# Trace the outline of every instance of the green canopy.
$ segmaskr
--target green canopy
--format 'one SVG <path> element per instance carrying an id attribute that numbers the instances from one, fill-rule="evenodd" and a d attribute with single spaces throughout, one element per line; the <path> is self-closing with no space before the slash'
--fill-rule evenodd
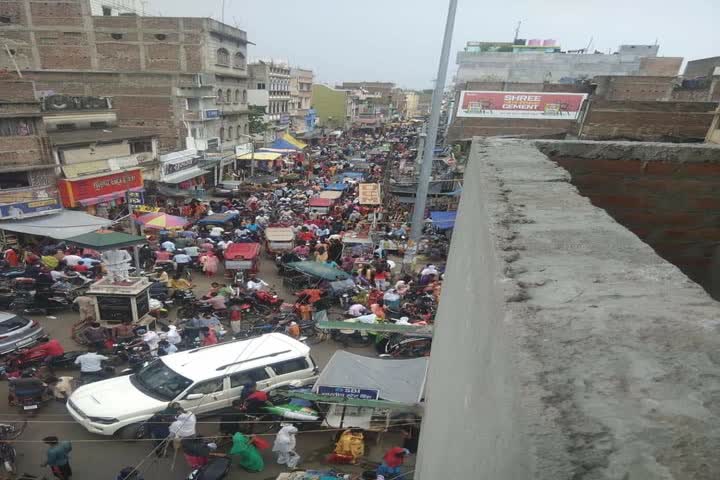
<path id="1" fill-rule="evenodd" d="M 112 250 L 146 243 L 145 237 L 132 235 L 125 233 L 106 230 L 102 230 L 68 238 L 64 241 L 71 244 L 100 251 L 107 250 Z"/>
<path id="2" fill-rule="evenodd" d="M 330 265 L 324 263 L 313 261 L 301 261 L 299 262 L 292 262 L 287 264 L 286 267 L 304 274 L 307 275 L 330 281 L 350 279 L 350 275 L 346 272 Z"/>

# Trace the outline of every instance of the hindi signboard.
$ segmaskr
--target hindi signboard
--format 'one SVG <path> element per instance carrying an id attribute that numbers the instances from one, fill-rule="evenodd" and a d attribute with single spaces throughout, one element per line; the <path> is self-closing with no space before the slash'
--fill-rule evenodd
<path id="1" fill-rule="evenodd" d="M 574 120 L 578 120 L 583 103 L 588 94 L 566 93 L 524 92 L 490 91 L 462 91 L 460 97 L 457 113 L 457 117 L 482 118 L 504 118 Z"/>
<path id="2" fill-rule="evenodd" d="M 377 183 L 359 183 L 359 203 L 363 205 L 377 205 L 381 204 L 380 191 L 380 185 Z"/>
<path id="3" fill-rule="evenodd" d="M 373 400 L 378 400 L 379 396 L 379 390 L 375 389 L 371 389 L 350 387 L 333 386 L 317 385 L 317 394 L 332 397 L 350 399 Z"/>

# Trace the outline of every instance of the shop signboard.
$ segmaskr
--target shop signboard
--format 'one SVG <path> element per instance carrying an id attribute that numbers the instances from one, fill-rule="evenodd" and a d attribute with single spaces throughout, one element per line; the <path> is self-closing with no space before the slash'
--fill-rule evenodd
<path id="1" fill-rule="evenodd" d="M 377 183 L 359 183 L 359 203 L 363 205 L 378 205 L 381 203 L 380 194 L 380 185 Z"/>
<path id="2" fill-rule="evenodd" d="M 578 120 L 583 103 L 588 94 L 564 93 L 491 91 L 462 91 L 460 97 L 457 113 L 457 117 L 476 118 L 510 118 L 552 120 Z"/>
<path id="3" fill-rule="evenodd" d="M 46 214 L 61 210 L 62 206 L 59 201 L 57 188 L 54 186 L 32 187 L 8 191 L 0 191 L 0 219 L 16 219 Z"/>
<path id="4" fill-rule="evenodd" d="M 86 200 L 106 195 L 116 194 L 129 190 L 143 187 L 143 180 L 141 168 L 127 171 L 113 173 L 108 175 L 98 176 L 73 180 L 65 179 L 59 180 L 60 194 L 63 204 L 69 207 L 75 206 L 80 200 Z"/>
<path id="5" fill-rule="evenodd" d="M 253 150 L 253 144 L 251 143 L 244 143 L 242 144 L 238 144 L 235 148 L 235 152 L 236 156 L 239 156 L 247 154 L 252 152 Z"/>
<path id="6" fill-rule="evenodd" d="M 160 157 L 162 166 L 161 169 L 161 181 L 164 181 L 167 177 L 177 173 L 194 167 L 198 165 L 199 159 L 197 150 L 193 149 L 189 149 L 181 151 L 175 152 Z"/>
<path id="7" fill-rule="evenodd" d="M 333 386 L 317 385 L 317 394 L 320 395 L 348 399 L 371 400 L 378 400 L 379 396 L 379 390 L 375 389 L 358 388 L 352 387 Z"/>
<path id="8" fill-rule="evenodd" d="M 220 110 L 218 109 L 209 109 L 204 111 L 204 118 L 207 119 L 216 119 L 220 117 Z"/>
<path id="9" fill-rule="evenodd" d="M 144 189 L 137 189 L 135 190 L 131 190 L 127 192 L 127 200 L 128 204 L 134 207 L 138 207 L 139 206 L 144 205 Z"/>

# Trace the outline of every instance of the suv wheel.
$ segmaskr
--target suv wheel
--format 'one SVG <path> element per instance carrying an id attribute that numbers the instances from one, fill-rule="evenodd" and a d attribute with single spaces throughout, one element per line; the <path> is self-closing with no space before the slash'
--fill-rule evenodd
<path id="1" fill-rule="evenodd" d="M 133 441 L 139 439 L 144 438 L 145 434 L 146 426 L 144 422 L 138 422 L 126 426 L 120 429 L 117 435 L 120 439 L 128 441 Z"/>

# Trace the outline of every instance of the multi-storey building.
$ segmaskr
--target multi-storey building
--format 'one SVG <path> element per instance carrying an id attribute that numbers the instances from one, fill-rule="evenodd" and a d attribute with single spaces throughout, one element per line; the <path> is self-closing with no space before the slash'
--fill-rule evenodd
<path id="1" fill-rule="evenodd" d="M 112 97 L 119 127 L 142 127 L 157 130 L 162 151 L 192 148 L 202 151 L 232 151 L 248 131 L 247 88 L 247 36 L 245 32 L 208 18 L 120 16 L 93 16 L 89 0 L 68 0 L 50 3 L 38 0 L 14 0 L 0 3 L 0 18 L 4 19 L 0 33 L 0 42 L 8 47 L 0 50 L 0 68 L 22 71 L 25 77 L 36 81 L 37 89 L 45 94 Z"/>
<path id="2" fill-rule="evenodd" d="M 288 65 L 271 61 L 259 61 L 249 65 L 251 93 L 250 104 L 256 106 L 265 108 L 265 120 L 275 133 L 287 131 L 290 124 L 291 103 L 290 86 L 291 71 Z"/>
<path id="3" fill-rule="evenodd" d="M 135 15 L 144 15 L 144 9 L 143 0 L 90 0 L 91 14 L 94 16 L 102 16 Z"/>
<path id="4" fill-rule="evenodd" d="M 23 218 L 56 212 L 62 209 L 55 181 L 55 167 L 42 118 L 41 105 L 36 96 L 33 82 L 7 76 L 0 79 L 0 220 Z"/>
<path id="5" fill-rule="evenodd" d="M 314 121 L 311 111 L 312 105 L 312 95 L 313 71 L 308 69 L 296 68 L 292 68 L 290 81 L 291 109 L 291 127 L 294 132 L 299 133 L 303 133 L 312 129 Z"/>

